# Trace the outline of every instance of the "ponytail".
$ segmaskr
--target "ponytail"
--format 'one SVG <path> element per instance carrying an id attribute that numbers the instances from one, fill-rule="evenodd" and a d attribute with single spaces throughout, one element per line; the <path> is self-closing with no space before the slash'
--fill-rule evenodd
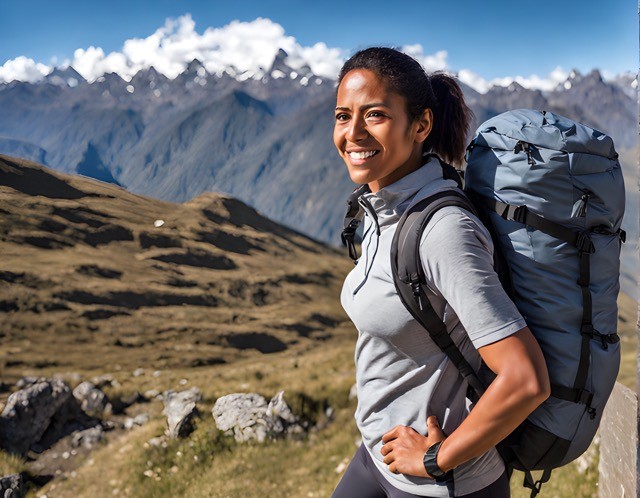
<path id="1" fill-rule="evenodd" d="M 464 100 L 463 94 L 455 79 L 441 72 L 437 72 L 429 76 L 418 62 L 408 55 L 391 48 L 381 47 L 372 47 L 358 52 L 345 62 L 338 76 L 338 86 L 349 71 L 357 69 L 371 70 L 384 79 L 393 91 L 405 98 L 407 105 L 407 112 L 411 120 L 417 119 L 425 109 L 431 109 L 433 113 L 433 128 L 423 145 L 423 153 L 435 153 L 446 162 L 459 165 L 463 163 L 467 136 L 473 113 Z"/>
<path id="2" fill-rule="evenodd" d="M 464 100 L 463 93 L 455 79 L 442 72 L 435 72 L 429 79 L 438 104 L 432 108 L 433 114 L 433 127 L 423 146 L 423 152 L 434 152 L 447 163 L 462 165 L 463 161 L 469 129 L 473 117 L 473 113 Z"/>

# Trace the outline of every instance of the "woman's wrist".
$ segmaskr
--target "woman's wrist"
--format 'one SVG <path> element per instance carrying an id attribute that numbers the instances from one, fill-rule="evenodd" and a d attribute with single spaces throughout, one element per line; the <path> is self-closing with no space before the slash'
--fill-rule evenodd
<path id="1" fill-rule="evenodd" d="M 425 453 L 423 458 L 423 462 L 425 469 L 429 475 L 438 482 L 443 482 L 451 479 L 452 475 L 451 469 L 443 469 L 438 462 L 438 457 L 440 449 L 445 440 L 442 440 L 430 446 Z"/>

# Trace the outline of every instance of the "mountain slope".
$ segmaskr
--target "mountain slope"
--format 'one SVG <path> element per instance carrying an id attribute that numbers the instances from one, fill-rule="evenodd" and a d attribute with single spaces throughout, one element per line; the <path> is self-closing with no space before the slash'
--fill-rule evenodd
<path id="1" fill-rule="evenodd" d="M 257 354 L 314 346 L 319 339 L 330 339 L 333 327 L 345 319 L 337 298 L 343 276 L 349 269 L 348 259 L 332 249 L 259 215 L 253 208 L 229 196 L 205 193 L 184 204 L 175 204 L 135 195 L 117 186 L 82 177 L 59 174 L 34 163 L 0 156 L 0 249 L 3 255 L 0 265 L 0 285 L 3 290 L 0 305 L 3 378 L 17 379 L 30 369 L 93 368 L 99 356 L 101 364 L 118 364 L 129 369 L 144 364 L 161 368 L 229 362 Z"/>

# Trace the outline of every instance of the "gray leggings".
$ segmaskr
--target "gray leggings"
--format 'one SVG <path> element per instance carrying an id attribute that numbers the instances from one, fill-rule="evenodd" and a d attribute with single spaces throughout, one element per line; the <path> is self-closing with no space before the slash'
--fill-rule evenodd
<path id="1" fill-rule="evenodd" d="M 376 467 L 364 445 L 361 445 L 355 454 L 346 471 L 330 498 L 427 498 L 402 491 L 392 486 L 382 475 Z M 495 482 L 483 489 L 459 498 L 510 498 L 509 480 L 506 471 Z"/>

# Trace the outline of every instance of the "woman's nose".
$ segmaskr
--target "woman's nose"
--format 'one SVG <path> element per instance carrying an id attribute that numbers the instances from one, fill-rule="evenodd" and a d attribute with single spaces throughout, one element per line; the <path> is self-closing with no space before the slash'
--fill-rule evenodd
<path id="1" fill-rule="evenodd" d="M 354 143 L 362 140 L 368 136 L 364 120 L 358 119 L 353 118 L 350 123 L 348 128 L 346 132 L 346 139 Z"/>

